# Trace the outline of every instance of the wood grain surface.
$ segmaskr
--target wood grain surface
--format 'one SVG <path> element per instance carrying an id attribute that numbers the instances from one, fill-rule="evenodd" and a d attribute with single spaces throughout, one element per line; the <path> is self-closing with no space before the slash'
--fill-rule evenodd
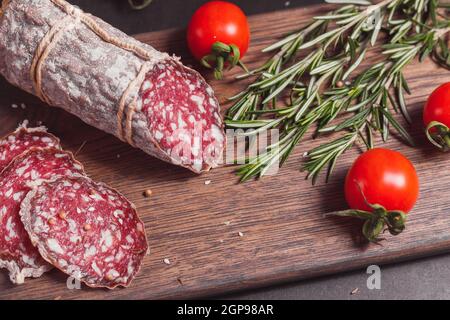
<path id="1" fill-rule="evenodd" d="M 391 237 L 381 245 L 366 245 L 360 241 L 359 233 L 361 225 L 357 221 L 344 218 L 325 218 L 322 214 L 347 207 L 343 198 L 343 179 L 347 169 L 361 150 L 354 148 L 342 157 L 330 182 L 326 185 L 322 180 L 315 186 L 304 180 L 305 174 L 298 171 L 302 163 L 301 154 L 324 140 L 307 140 L 298 146 L 295 153 L 277 175 L 253 182 L 238 184 L 232 167 L 223 167 L 201 176 L 162 162 L 124 144 L 115 138 L 84 124 L 76 118 L 58 109 L 45 106 L 37 99 L 24 93 L 0 80 L 0 134 L 12 131 L 22 120 L 29 119 L 32 124 L 41 121 L 62 140 L 64 147 L 77 153 L 77 157 L 94 179 L 105 182 L 118 189 L 136 204 L 147 229 L 151 253 L 145 260 L 142 270 L 129 288 L 111 291 L 84 287 L 80 290 L 69 290 L 66 285 L 66 276 L 54 270 L 39 279 L 29 280 L 22 286 L 10 285 L 6 272 L 0 271 L 0 299 L 119 299 L 192 298 L 301 279 L 353 269 L 376 263 L 381 264 L 437 253 L 450 249 L 450 205 L 447 194 L 450 181 L 450 157 L 437 151 L 427 143 L 422 130 L 421 111 L 427 96 L 439 84 L 450 79 L 450 73 L 428 62 L 408 66 L 406 75 L 414 94 L 406 99 L 415 123 L 409 128 L 417 143 L 417 148 L 409 148 L 393 137 L 385 146 L 401 151 L 413 161 L 419 173 L 421 184 L 421 197 L 409 219 L 406 231 L 395 238 Z M 326 6 L 295 9 L 250 17 L 253 38 L 251 50 L 244 61 L 251 67 L 263 62 L 266 56 L 259 51 L 282 35 L 305 23 L 312 15 L 325 12 Z M 186 50 L 183 30 L 170 30 L 137 36 L 141 40 L 147 42 L 159 49 L 182 56 L 185 63 L 192 63 Z M 234 82 L 232 73 L 223 82 L 215 82 L 208 77 L 225 107 L 226 98 L 243 89 L 246 83 Z M 378 58 L 375 52 L 364 63 L 371 64 Z M 150 188 L 154 194 L 149 198 L 143 197 L 143 192 Z M 20 108 L 12 108 L 11 104 L 17 104 Z M 167 258 L 171 264 L 164 263 Z"/>

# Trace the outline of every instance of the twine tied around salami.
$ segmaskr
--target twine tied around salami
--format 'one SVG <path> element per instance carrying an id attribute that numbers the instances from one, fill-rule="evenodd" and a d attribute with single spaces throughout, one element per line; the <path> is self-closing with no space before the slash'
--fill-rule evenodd
<path id="1" fill-rule="evenodd" d="M 125 141 L 134 146 L 132 139 L 132 126 L 131 128 L 132 115 L 134 111 L 135 101 L 130 104 L 126 104 L 127 98 L 131 91 L 143 81 L 146 72 L 150 70 L 153 63 L 150 53 L 134 44 L 123 41 L 111 35 L 101 27 L 91 18 L 81 10 L 68 4 L 67 2 L 59 0 L 49 0 L 53 3 L 66 12 L 67 16 L 55 24 L 49 31 L 41 41 L 36 52 L 31 67 L 30 74 L 35 87 L 36 95 L 47 104 L 51 104 L 50 100 L 47 98 L 42 89 L 42 65 L 52 49 L 61 38 L 64 32 L 72 28 L 78 23 L 83 23 L 87 26 L 101 38 L 106 42 L 108 42 L 125 50 L 132 52 L 141 58 L 147 60 L 142 66 L 141 70 L 135 80 L 133 80 L 123 94 L 119 104 L 119 110 L 117 114 L 118 132 L 118 137 L 123 141 Z M 126 114 L 126 123 L 125 128 L 122 128 L 124 113 Z M 127 106 L 127 111 L 124 110 Z"/>
<path id="2" fill-rule="evenodd" d="M 143 81 L 146 73 L 151 69 L 152 65 L 152 61 L 148 61 L 142 65 L 142 66 L 137 77 L 132 81 L 130 83 L 122 97 L 119 104 L 119 111 L 117 115 L 117 125 L 119 129 L 118 133 L 122 140 L 127 142 L 131 145 L 135 146 L 132 139 L 132 116 L 135 111 L 136 103 L 136 99 L 134 99 L 132 103 L 128 105 L 127 112 L 124 112 L 125 107 L 127 98 L 131 91 Z M 122 129 L 122 126 L 124 113 L 126 114 L 126 122 L 125 130 Z"/>
<path id="3" fill-rule="evenodd" d="M 130 37 L 98 18 L 86 13 L 63 0 L 3 0 L 0 15 L 0 73 L 11 83 L 37 96 L 49 105 L 60 107 L 77 116 L 85 122 L 107 132 L 161 160 L 182 166 L 200 174 L 221 164 L 225 142 L 224 126 L 220 111 L 220 107 L 212 89 L 198 72 L 183 65 L 177 57 L 172 57 Z"/>

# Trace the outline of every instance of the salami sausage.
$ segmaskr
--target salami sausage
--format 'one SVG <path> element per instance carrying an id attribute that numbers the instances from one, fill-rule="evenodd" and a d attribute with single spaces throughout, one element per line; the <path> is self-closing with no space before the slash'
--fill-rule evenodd
<path id="1" fill-rule="evenodd" d="M 62 0 L 17 0 L 4 2 L 0 16 L 0 73 L 11 83 L 39 97 L 50 105 L 61 107 L 91 125 L 115 135 L 122 140 L 162 160 L 185 167 L 197 173 L 216 167 L 221 163 L 225 139 L 219 104 L 212 89 L 197 72 L 181 64 L 179 59 L 157 51 L 153 47 L 139 42 L 114 28 L 100 19 L 86 13 Z"/>
<path id="2" fill-rule="evenodd" d="M 60 140 L 53 135 L 48 133 L 45 127 L 29 128 L 25 124 L 20 126 L 17 130 L 0 140 L 0 172 L 16 157 L 27 150 L 33 147 L 54 147 L 60 149 Z"/>
<path id="3" fill-rule="evenodd" d="M 139 270 L 142 261 L 148 249 L 147 241 L 143 224 L 138 218 L 135 207 L 123 196 L 116 191 L 101 183 L 97 183 L 83 176 L 77 177 L 62 177 L 54 181 L 46 182 L 30 191 L 21 205 L 20 216 L 33 244 L 36 245 L 42 257 L 60 270 L 92 287 L 104 287 L 112 289 L 118 286 L 128 286 Z"/>
<path id="4" fill-rule="evenodd" d="M 73 158 L 72 154 L 55 148 L 31 148 L 30 150 L 13 160 L 3 171 L 0 176 L 0 268 L 8 269 L 11 281 L 18 284 L 23 283 L 26 277 L 38 277 L 50 269 L 50 265 L 43 260 L 36 249 L 31 243 L 20 219 L 19 213 L 21 203 L 30 189 L 30 184 L 36 185 L 44 180 L 55 178 L 60 175 L 64 176 L 78 174 L 83 174 L 83 166 Z"/>

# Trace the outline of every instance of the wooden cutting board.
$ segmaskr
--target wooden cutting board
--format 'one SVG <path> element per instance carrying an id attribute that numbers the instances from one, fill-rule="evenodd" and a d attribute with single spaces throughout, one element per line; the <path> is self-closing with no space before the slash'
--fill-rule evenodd
<path id="1" fill-rule="evenodd" d="M 406 146 L 394 138 L 384 146 L 401 151 L 413 161 L 419 173 L 421 184 L 421 195 L 404 233 L 379 245 L 363 245 L 359 238 L 360 224 L 352 219 L 324 218 L 323 213 L 346 208 L 343 196 L 343 177 L 360 150 L 356 147 L 342 157 L 330 182 L 326 184 L 322 181 L 313 187 L 299 170 L 302 163 L 301 154 L 324 140 L 315 141 L 307 140 L 298 146 L 295 153 L 276 176 L 239 185 L 231 167 L 224 167 L 201 176 L 162 162 L 124 144 L 115 138 L 84 124 L 76 118 L 58 109 L 45 106 L 37 99 L 24 93 L 0 80 L 0 133 L 5 134 L 15 128 L 21 120 L 41 121 L 63 140 L 64 147 L 75 152 L 86 142 L 77 155 L 93 178 L 107 183 L 121 191 L 136 204 L 147 229 L 151 253 L 145 260 L 142 270 L 129 288 L 111 291 L 99 289 L 68 290 L 66 284 L 66 277 L 55 270 L 38 279 L 27 281 L 23 286 L 15 286 L 9 283 L 6 272 L 0 271 L 0 298 L 7 299 L 43 298 L 48 299 L 101 299 L 192 298 L 301 279 L 353 269 L 373 264 L 382 264 L 442 252 L 450 248 L 450 203 L 448 196 L 450 155 L 441 153 L 430 146 L 423 134 L 421 119 L 421 110 L 429 93 L 439 84 L 450 80 L 450 73 L 428 62 L 407 67 L 406 75 L 413 93 L 407 100 L 414 122 L 410 130 L 419 145 L 414 149 Z M 251 67 L 260 64 L 267 57 L 259 51 L 282 35 L 294 30 L 305 23 L 311 16 L 325 12 L 327 6 L 288 10 L 250 17 L 253 38 L 251 50 L 244 61 Z M 149 43 L 159 49 L 182 56 L 185 63 L 192 63 L 185 47 L 184 31 L 170 30 L 139 35 L 139 39 Z M 245 88 L 245 83 L 233 81 L 232 73 L 224 82 L 211 81 L 222 104 L 230 96 Z M 154 191 L 152 198 L 144 198 L 142 192 L 147 189 Z M 376 56 L 366 59 L 366 64 L 374 63 Z M 12 109 L 11 104 L 17 104 L 20 108 Z M 163 263 L 166 258 L 171 264 Z"/>

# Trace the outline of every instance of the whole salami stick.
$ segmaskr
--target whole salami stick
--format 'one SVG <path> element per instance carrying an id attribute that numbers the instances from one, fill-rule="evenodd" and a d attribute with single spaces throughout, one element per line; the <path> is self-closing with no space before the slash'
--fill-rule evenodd
<path id="1" fill-rule="evenodd" d="M 159 159 L 185 167 L 197 173 L 216 167 L 221 163 L 225 139 L 219 105 L 212 89 L 197 72 L 182 65 L 177 58 L 161 52 L 126 35 L 98 18 L 84 12 L 63 0 L 3 0 L 0 12 L 0 72 L 9 82 L 38 97 L 50 105 L 60 107 L 77 116 L 85 122 L 109 133 Z"/>

